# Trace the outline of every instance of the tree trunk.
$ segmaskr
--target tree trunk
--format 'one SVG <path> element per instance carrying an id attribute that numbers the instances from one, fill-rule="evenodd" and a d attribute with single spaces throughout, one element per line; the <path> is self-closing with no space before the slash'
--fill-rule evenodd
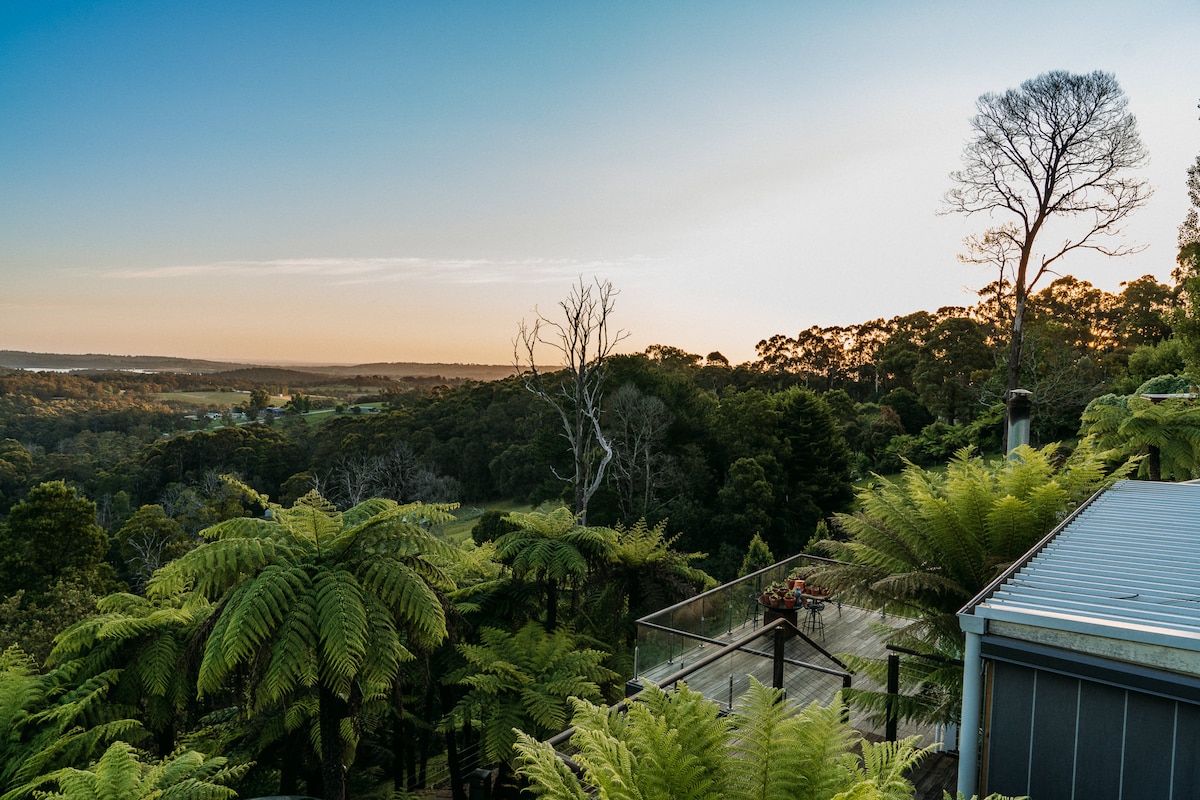
<path id="1" fill-rule="evenodd" d="M 1007 368 L 1007 390 L 1009 391 L 1020 388 L 1020 377 L 1023 343 L 1023 317 L 1026 303 L 1026 299 L 1023 293 L 1018 293 L 1015 304 L 1014 313 L 1010 334 L 1009 358 Z"/>
<path id="2" fill-rule="evenodd" d="M 546 578 L 546 601 L 547 605 L 546 628 L 548 632 L 556 631 L 557 623 L 558 585 L 556 580 L 551 578 Z"/>
<path id="3" fill-rule="evenodd" d="M 464 787 L 464 778 L 458 751 L 456 736 L 452 726 L 448 726 L 445 735 L 448 768 L 450 775 L 452 794 L 453 800 L 468 800 Z M 439 690 L 443 708 L 450 709 L 454 707 L 454 698 L 448 685 L 441 685 Z"/>
<path id="4" fill-rule="evenodd" d="M 586 525 L 586 515 L 588 502 L 587 485 L 587 421 L 583 412 L 583 404 L 585 400 L 583 393 L 583 383 L 586 379 L 586 373 L 576 376 L 575 419 L 575 450 L 574 454 L 575 470 L 574 493 L 574 512 L 578 517 L 581 525 Z"/>
<path id="5" fill-rule="evenodd" d="M 418 737 L 418 769 L 416 788 L 427 788 L 427 770 L 432 741 L 432 726 L 424 726 Z M 436 698 L 432 681 L 427 681 L 425 689 L 425 719 L 433 720 L 437 717 Z"/>
<path id="6" fill-rule="evenodd" d="M 323 685 L 319 688 L 319 720 L 321 739 L 321 759 L 323 790 L 323 800 L 346 800 L 346 772 L 341 753 L 342 749 L 340 725 L 341 721 L 346 715 L 346 702 Z"/>
<path id="7" fill-rule="evenodd" d="M 406 767 L 404 759 L 404 708 L 403 691 L 400 680 L 396 679 L 393 688 L 393 705 L 392 750 L 393 773 L 392 778 L 394 791 L 399 795 L 404 787 Z"/>
<path id="8" fill-rule="evenodd" d="M 284 735 L 285 746 L 280 749 L 280 793 L 284 795 L 300 795 L 300 768 L 304 761 L 299 756 L 307 750 L 307 743 L 299 730 Z"/>
<path id="9" fill-rule="evenodd" d="M 161 758 L 166 758 L 175 750 L 177 741 L 174 724 L 170 724 L 155 733 L 155 739 L 157 751 L 157 755 Z"/>
<path id="10" fill-rule="evenodd" d="M 1159 447 L 1152 445 L 1148 447 L 1147 468 L 1149 481 L 1158 481 L 1162 480 L 1161 469 L 1161 451 Z"/>

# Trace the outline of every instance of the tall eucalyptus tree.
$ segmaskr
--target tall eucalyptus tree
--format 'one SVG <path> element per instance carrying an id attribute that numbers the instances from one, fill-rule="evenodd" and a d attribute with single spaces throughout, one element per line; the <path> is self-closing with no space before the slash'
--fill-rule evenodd
<path id="1" fill-rule="evenodd" d="M 1040 279 L 1064 256 L 1076 250 L 1090 250 L 1114 257 L 1132 252 L 1131 246 L 1105 243 L 1106 238 L 1117 234 L 1128 215 L 1146 202 L 1150 192 L 1146 181 L 1125 174 L 1143 165 L 1147 157 L 1126 97 L 1113 74 L 1098 71 L 1083 75 L 1052 70 L 1001 94 L 987 93 L 979 97 L 971 124 L 973 135 L 963 150 L 963 168 L 950 174 L 953 186 L 946 196 L 947 211 L 969 214 L 984 213 L 1003 221 L 988 231 L 1001 282 L 1010 281 L 1013 296 L 1008 362 L 1007 389 L 1016 389 L 1019 382 L 1027 298 Z M 1042 235 L 1054 220 L 1067 220 L 1050 246 L 1038 249 L 1049 236 Z"/>

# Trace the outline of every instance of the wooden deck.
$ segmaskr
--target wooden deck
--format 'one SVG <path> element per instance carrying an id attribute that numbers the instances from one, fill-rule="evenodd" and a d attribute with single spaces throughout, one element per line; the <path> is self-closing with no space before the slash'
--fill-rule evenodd
<path id="1" fill-rule="evenodd" d="M 829 602 L 821 614 L 824 630 L 812 630 L 802 611 L 796 613 L 800 635 L 789 638 L 785 645 L 784 687 L 789 698 L 803 705 L 829 703 L 843 684 L 842 677 L 812 668 L 842 672 L 840 665 L 829 655 L 849 654 L 881 658 L 888 654 L 882 637 L 887 629 L 903 624 L 904 620 L 886 617 L 877 612 Z M 748 687 L 750 675 L 767 686 L 773 684 L 773 635 L 767 634 L 743 650 L 729 654 L 689 675 L 683 682 L 728 709 Z M 958 753 L 941 751 L 928 754 L 908 776 L 915 788 L 914 800 L 943 800 L 943 791 L 955 795 L 958 763 Z M 676 655 L 667 662 L 639 671 L 639 681 L 656 683 L 714 653 L 723 645 L 713 642 L 686 641 L 679 636 L 681 644 Z M 748 608 L 744 622 L 712 637 L 722 643 L 731 643 L 764 626 L 762 609 Z M 852 710 L 851 723 L 868 741 L 882 741 L 884 729 Z M 922 747 L 941 742 L 941 731 L 899 725 L 898 736 L 920 735 Z M 862 676 L 852 676 L 852 687 L 881 689 Z"/>
<path id="2" fill-rule="evenodd" d="M 828 704 L 843 686 L 842 667 L 832 656 L 848 653 L 863 657 L 884 658 L 887 654 L 882 632 L 905 621 L 879 613 L 829 601 L 821 614 L 824 630 L 813 630 L 804 610 L 797 611 L 800 634 L 789 638 L 785 646 L 784 687 L 789 698 L 804 706 L 814 702 Z M 688 676 L 684 681 L 689 687 L 728 708 L 749 686 L 749 675 L 769 686 L 773 681 L 773 635 L 765 635 L 743 650 L 734 652 Z M 714 643 L 679 637 L 678 653 L 667 662 L 638 670 L 638 680 L 656 683 L 711 654 L 723 644 L 733 642 L 762 627 L 764 620 L 764 609 L 747 608 L 745 621 L 713 637 Z M 858 712 L 852 712 L 851 723 L 865 733 L 882 734 L 882 727 L 873 724 Z M 899 736 L 921 735 L 923 745 L 936 742 L 937 731 L 910 728 L 900 725 Z M 851 685 L 857 688 L 883 689 L 862 676 L 854 674 Z"/>

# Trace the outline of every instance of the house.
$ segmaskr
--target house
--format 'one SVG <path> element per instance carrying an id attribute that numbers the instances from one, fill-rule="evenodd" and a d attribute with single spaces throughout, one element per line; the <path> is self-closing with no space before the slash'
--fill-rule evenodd
<path id="1" fill-rule="evenodd" d="M 961 738 L 958 789 L 966 795 L 996 793 L 1042 800 L 1171 799 L 1200 798 L 1200 485 L 1123 481 L 1097 494 L 959 612 L 960 626 L 966 634 L 962 728 L 981 735 Z"/>

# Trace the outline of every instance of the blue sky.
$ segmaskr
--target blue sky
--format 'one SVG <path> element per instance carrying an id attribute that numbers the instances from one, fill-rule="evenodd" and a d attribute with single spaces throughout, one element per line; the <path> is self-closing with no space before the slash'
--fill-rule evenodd
<path id="1" fill-rule="evenodd" d="M 1063 268 L 1106 289 L 1148 273 L 1167 280 L 1186 203 L 1184 172 L 1200 152 L 1200 9 L 1193 0 L 1166 1 L 1137 10 L 1114 2 L 842 2 L 737 3 L 65 2 L 0 3 L 0 349 L 178 355 L 223 359 L 339 363 L 385 360 L 507 363 L 518 321 L 554 307 L 579 276 L 609 278 L 620 291 L 615 322 L 630 332 L 631 351 L 656 343 L 747 361 L 757 340 L 815 325 L 844 324 L 964 303 L 992 276 L 956 263 L 963 236 L 989 223 L 936 214 L 964 142 L 975 99 L 1052 69 L 1113 71 L 1129 97 L 1152 161 L 1145 171 L 1157 193 L 1127 226 L 1129 238 L 1148 247 L 1135 257 L 1106 261 L 1074 256 Z"/>

